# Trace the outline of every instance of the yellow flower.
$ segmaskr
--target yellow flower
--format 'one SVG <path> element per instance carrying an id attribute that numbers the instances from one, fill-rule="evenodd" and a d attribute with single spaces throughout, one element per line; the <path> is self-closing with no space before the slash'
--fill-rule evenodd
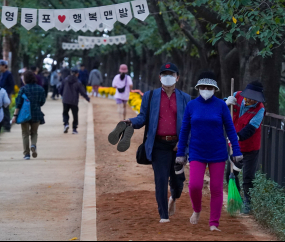
<path id="1" fill-rule="evenodd" d="M 259 29 L 256 33 L 258 36 L 260 33 Z"/>
<path id="2" fill-rule="evenodd" d="M 90 93 L 92 92 L 92 86 L 87 86 L 87 92 Z"/>
<path id="3" fill-rule="evenodd" d="M 237 19 L 233 16 L 233 18 L 232 19 L 235 24 L 237 23 Z"/>

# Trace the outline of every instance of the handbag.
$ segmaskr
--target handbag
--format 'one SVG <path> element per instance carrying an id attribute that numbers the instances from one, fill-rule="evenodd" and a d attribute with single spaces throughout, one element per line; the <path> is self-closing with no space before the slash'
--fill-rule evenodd
<path id="1" fill-rule="evenodd" d="M 118 92 L 120 93 L 124 93 L 127 85 L 127 75 L 125 78 L 126 82 L 125 80 L 125 86 L 122 88 L 118 88 Z"/>
<path id="2" fill-rule="evenodd" d="M 31 105 L 29 100 L 25 94 L 23 94 L 22 97 L 24 100 L 23 104 L 18 115 L 17 122 L 17 124 L 20 124 L 30 121 L 32 117 L 31 116 Z"/>
<path id="3" fill-rule="evenodd" d="M 148 107 L 146 117 L 146 122 L 144 136 L 143 144 L 140 145 L 137 151 L 136 160 L 137 158 L 137 163 L 141 165 L 151 165 L 152 163 L 152 162 L 148 160 L 146 155 L 145 144 L 147 139 L 147 135 L 149 127 L 149 123 L 150 109 L 151 102 L 153 94 L 153 90 L 152 92 L 151 90 L 148 103 Z"/>

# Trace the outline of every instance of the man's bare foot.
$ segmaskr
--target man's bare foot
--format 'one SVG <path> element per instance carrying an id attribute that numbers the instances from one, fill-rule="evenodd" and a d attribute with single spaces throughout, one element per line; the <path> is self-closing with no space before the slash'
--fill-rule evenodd
<path id="1" fill-rule="evenodd" d="M 190 219 L 190 223 L 194 225 L 197 224 L 198 224 L 198 222 L 200 218 L 200 213 L 197 213 L 195 211 Z"/>
<path id="2" fill-rule="evenodd" d="M 161 218 L 160 223 L 169 223 L 171 221 L 168 219 L 162 219 Z"/>
<path id="3" fill-rule="evenodd" d="M 221 232 L 221 230 L 220 230 L 215 226 L 211 226 L 210 229 L 210 231 L 213 231 L 211 232 L 216 231 Z"/>
<path id="4" fill-rule="evenodd" d="M 169 216 L 173 216 L 175 214 L 176 210 L 176 204 L 172 197 L 170 197 L 169 202 L 169 207 L 168 208 L 169 212 Z"/>

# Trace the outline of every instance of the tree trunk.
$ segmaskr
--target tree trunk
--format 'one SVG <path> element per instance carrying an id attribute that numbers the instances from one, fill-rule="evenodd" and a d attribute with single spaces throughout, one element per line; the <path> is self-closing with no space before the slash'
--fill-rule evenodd
<path id="1" fill-rule="evenodd" d="M 261 60 L 262 60 L 261 56 L 258 56 L 259 50 L 255 41 L 251 40 L 247 40 L 244 38 L 239 38 L 237 42 L 237 46 L 239 55 L 240 71 L 240 77 L 239 90 L 243 90 L 247 85 L 250 82 L 255 80 L 260 79 L 261 71 Z"/>
<path id="2" fill-rule="evenodd" d="M 261 77 L 262 83 L 264 87 L 264 93 L 266 101 L 265 105 L 266 109 L 266 111 L 272 113 L 279 114 L 279 94 L 281 77 L 283 52 L 284 45 L 282 45 L 282 46 L 273 50 L 273 54 L 271 57 L 265 58 L 263 59 L 262 64 L 262 72 Z"/>
<path id="3" fill-rule="evenodd" d="M 25 53 L 23 53 L 23 65 L 25 68 L 29 68 L 30 66 L 30 61 L 29 63 L 30 57 L 30 56 Z"/>
<path id="4" fill-rule="evenodd" d="M 20 59 L 19 55 L 20 51 L 19 52 L 20 42 L 20 36 L 17 32 L 13 32 L 12 36 L 10 39 L 10 44 L 12 52 L 12 56 L 11 71 L 14 78 L 16 84 L 19 85 L 20 85 L 20 77 L 18 72 L 20 68 Z"/>

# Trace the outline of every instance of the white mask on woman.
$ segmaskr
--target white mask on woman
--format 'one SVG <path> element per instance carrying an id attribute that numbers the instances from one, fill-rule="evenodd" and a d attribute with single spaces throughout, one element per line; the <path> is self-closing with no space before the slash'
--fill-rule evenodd
<path id="1" fill-rule="evenodd" d="M 199 90 L 200 94 L 206 101 L 211 98 L 213 97 L 211 96 L 213 96 L 215 91 L 213 90 Z"/>
<path id="2" fill-rule="evenodd" d="M 165 87 L 169 87 L 173 86 L 176 82 L 176 80 L 177 78 L 173 76 L 169 75 L 165 76 L 162 76 L 161 78 L 161 82 Z"/>

